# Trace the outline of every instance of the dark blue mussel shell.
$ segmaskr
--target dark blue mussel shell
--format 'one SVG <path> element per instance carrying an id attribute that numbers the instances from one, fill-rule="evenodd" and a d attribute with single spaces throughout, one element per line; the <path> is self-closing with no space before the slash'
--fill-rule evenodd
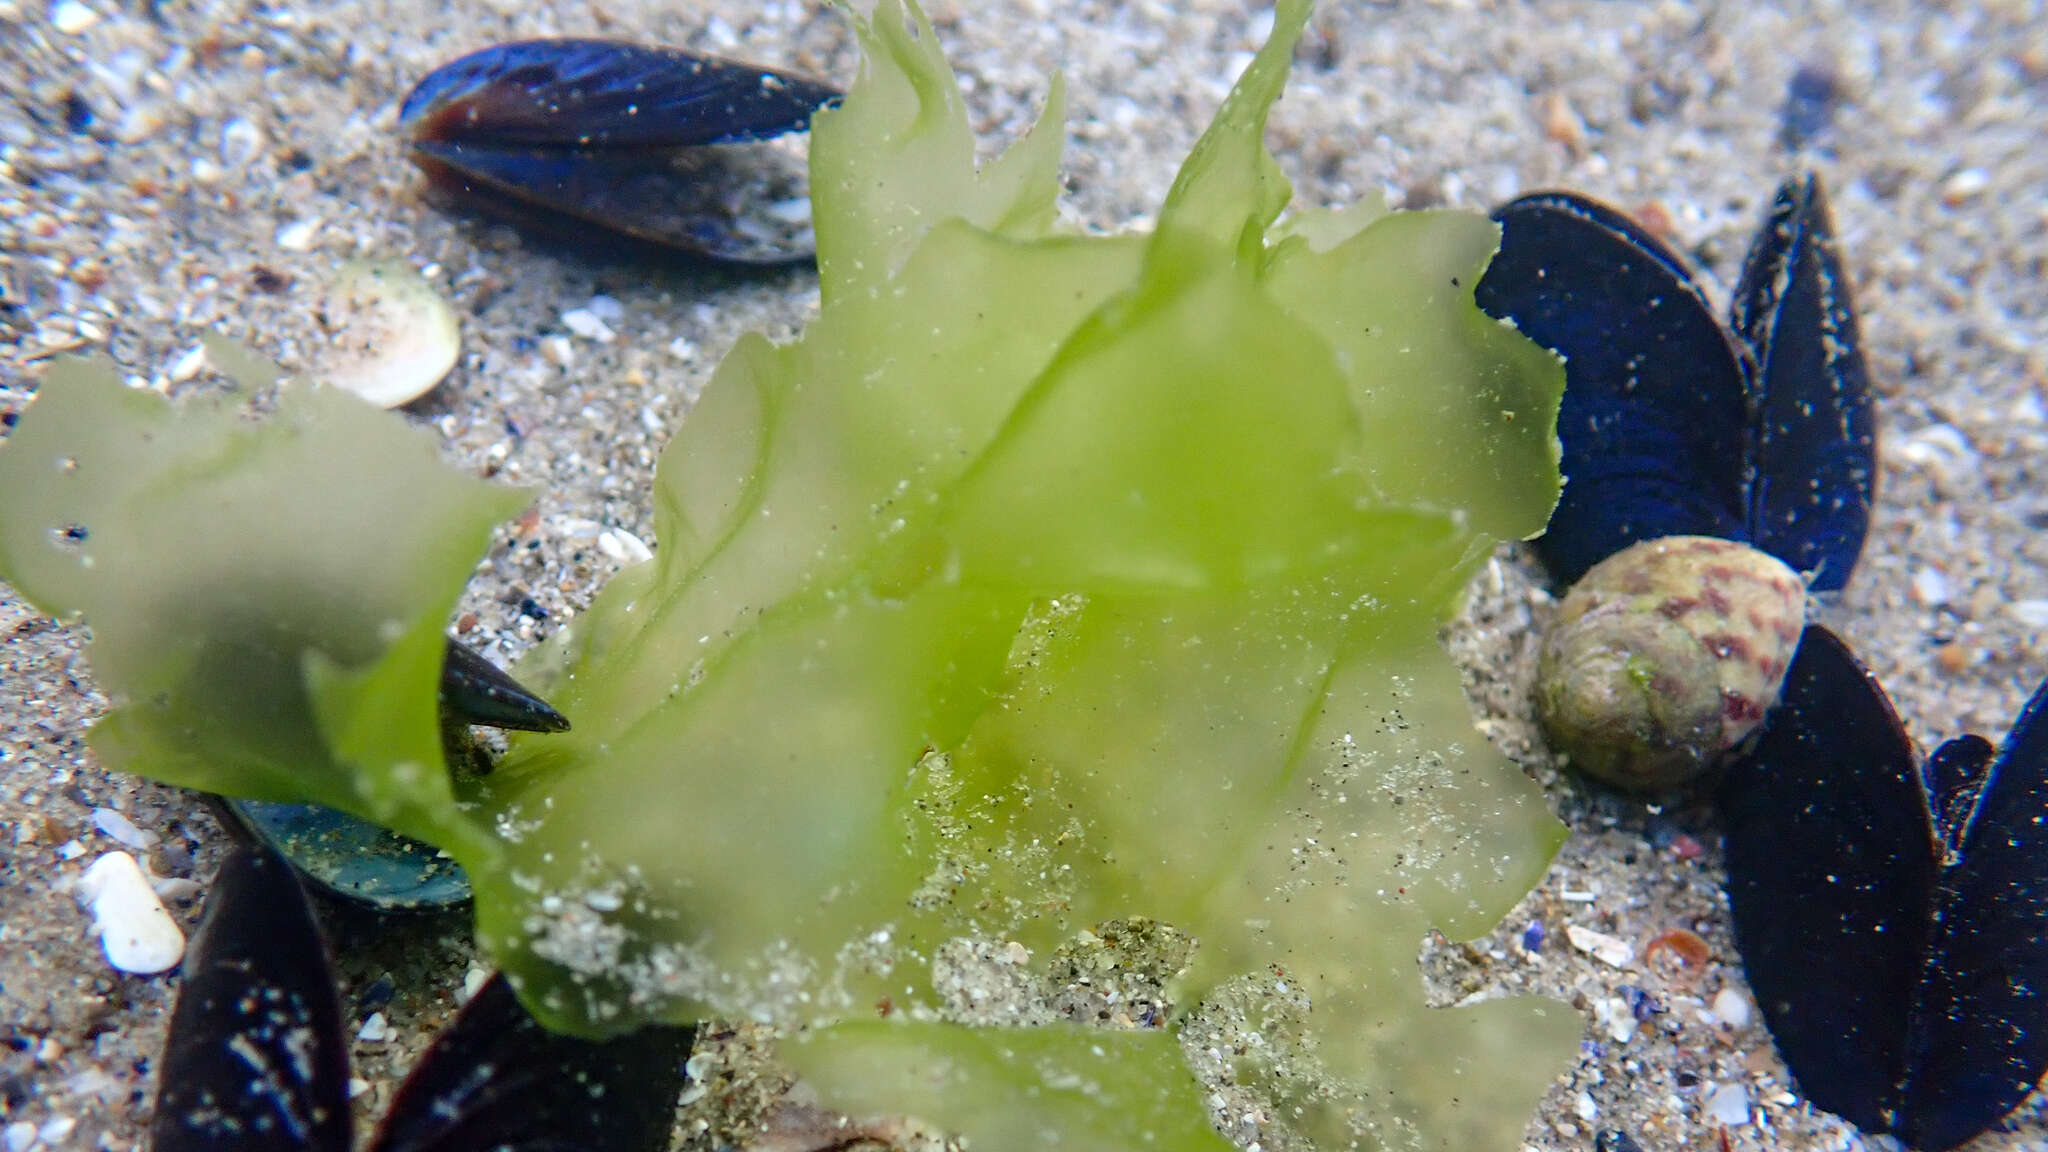
<path id="1" fill-rule="evenodd" d="M 232 850 L 209 891 L 205 918 L 184 963 L 183 980 L 158 1074 L 159 1094 L 152 1130 L 152 1152 L 349 1152 L 352 1146 L 346 1032 L 326 949 L 308 900 L 284 858 L 268 847 L 253 843 Z M 399 1091 L 370 1146 L 373 1152 L 567 1152 L 572 1149 L 664 1152 L 695 1029 L 657 1026 L 602 1043 L 552 1035 L 522 1009 L 502 975 L 492 977 L 437 1039 Z"/>
<path id="2" fill-rule="evenodd" d="M 1686 261 L 1620 212 L 1572 192 L 1545 192 L 1517 198 L 1492 213 L 1503 229 L 1501 248 L 1476 289 L 1479 307 L 1566 357 L 1567 384 L 1558 425 L 1568 486 L 1537 551 L 1560 584 L 1569 586 L 1600 560 L 1636 542 L 1671 535 L 1707 535 L 1751 543 L 1810 576 L 1815 591 L 1839 590 L 1850 575 L 1866 534 L 1875 475 L 1873 414 L 1855 319 L 1833 240 L 1831 216 L 1817 177 L 1786 181 L 1748 256 L 1728 328 L 1718 321 Z"/>
<path id="3" fill-rule="evenodd" d="M 1872 1132 L 1892 1133 L 1912 1147 L 1943 1151 L 1968 1141 L 2020 1104 L 2048 1068 L 2048 683 L 2034 693 L 1999 752 L 1977 735 L 1951 739 L 1922 764 L 1883 691 L 1838 637 L 1815 625 L 1803 635 L 1783 696 L 1756 750 L 1730 768 L 1718 799 L 1725 823 L 1728 893 L 1745 970 L 1773 1036 L 1801 1090 L 1814 1103 Z"/>
<path id="4" fill-rule="evenodd" d="M 442 66 L 420 82 L 403 103 L 400 120 L 412 139 L 412 157 L 436 185 L 470 208 L 586 243 L 596 229 L 633 244 L 736 263 L 769 264 L 805 259 L 813 254 L 801 159 L 760 142 L 808 129 L 812 113 L 841 97 L 838 89 L 801 75 L 674 49 L 595 39 L 548 39 L 499 44 Z"/>
<path id="5" fill-rule="evenodd" d="M 368 822 L 324 806 L 231 799 L 228 807 L 245 828 L 287 856 L 305 877 L 324 890 L 382 911 L 434 911 L 467 901 L 472 891 L 460 866 L 431 847 Z M 440 685 L 446 752 L 450 759 L 481 755 L 466 738 L 468 724 L 538 732 L 566 731 L 570 724 L 559 712 L 472 650 L 450 640 Z"/>

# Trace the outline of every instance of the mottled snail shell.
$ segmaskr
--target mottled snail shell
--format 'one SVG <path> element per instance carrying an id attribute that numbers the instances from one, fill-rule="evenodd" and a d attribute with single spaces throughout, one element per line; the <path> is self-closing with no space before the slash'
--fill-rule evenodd
<path id="1" fill-rule="evenodd" d="M 1545 636 L 1539 660 L 1537 695 L 1539 716 L 1552 742 L 1582 771 L 1632 792 L 1662 792 L 1693 781 L 1756 730 L 1780 690 L 1804 624 L 1806 589 L 1802 578 L 1779 560 L 1745 545 L 1712 537 L 1676 536 L 1646 541 L 1624 549 L 1593 567 L 1567 594 Z"/>

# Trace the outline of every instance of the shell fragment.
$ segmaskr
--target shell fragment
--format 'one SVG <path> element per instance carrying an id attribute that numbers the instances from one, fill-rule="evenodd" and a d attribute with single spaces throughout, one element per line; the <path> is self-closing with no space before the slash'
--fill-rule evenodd
<path id="1" fill-rule="evenodd" d="M 405 405 L 429 392 L 455 366 L 460 350 L 460 327 L 455 312 L 430 282 L 401 262 L 348 264 L 325 295 L 321 312 L 335 339 L 313 373 L 323 383 L 348 390 L 379 406 L 389 408 Z"/>

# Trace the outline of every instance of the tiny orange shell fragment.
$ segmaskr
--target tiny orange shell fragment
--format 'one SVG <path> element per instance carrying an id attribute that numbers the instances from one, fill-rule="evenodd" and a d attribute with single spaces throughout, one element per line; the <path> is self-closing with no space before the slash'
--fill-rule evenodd
<path id="1" fill-rule="evenodd" d="M 1712 956 L 1711 946 L 1696 933 L 1683 927 L 1664 932 L 1647 943 L 1642 952 L 1644 967 L 1654 967 L 1656 957 L 1661 953 L 1667 953 L 1678 961 L 1682 968 L 1695 972 L 1705 966 Z"/>

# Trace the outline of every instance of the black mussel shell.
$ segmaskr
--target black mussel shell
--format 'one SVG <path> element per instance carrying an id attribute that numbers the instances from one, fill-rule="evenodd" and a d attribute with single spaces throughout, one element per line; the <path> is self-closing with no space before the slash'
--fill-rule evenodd
<path id="1" fill-rule="evenodd" d="M 1559 585 L 1569 586 L 1600 560 L 1636 542 L 1676 534 L 1740 539 L 1744 533 L 1745 451 L 1748 435 L 1745 352 L 1719 323 L 1683 260 L 1619 211 L 1577 194 L 1553 191 L 1521 197 L 1492 213 L 1503 229 L 1501 247 L 1476 289 L 1478 307 L 1566 358 L 1567 383 L 1557 423 L 1567 484 L 1546 533 L 1534 545 Z"/>
<path id="2" fill-rule="evenodd" d="M 430 846 L 325 806 L 230 799 L 228 808 L 247 830 L 285 855 L 308 881 L 330 893 L 386 913 L 439 911 L 470 899 L 470 883 L 458 864 Z M 445 744 L 451 758 L 470 755 L 473 747 L 463 738 L 469 725 L 541 732 L 567 730 L 570 722 L 548 703 L 470 649 L 450 639 L 447 645 L 440 687 Z"/>
<path id="3" fill-rule="evenodd" d="M 208 894 L 205 918 L 185 962 L 182 985 L 159 1070 L 159 1096 L 152 1129 L 153 1152 L 347 1152 L 352 1147 L 346 1033 L 326 948 L 304 892 L 281 854 L 259 843 L 238 846 L 226 858 Z M 572 1149 L 660 1152 L 667 1149 L 694 1028 L 658 1026 L 601 1042 L 550 1034 L 523 1009 L 502 974 L 485 984 L 421 1058 L 369 1145 L 373 1152 L 567 1152 Z"/>
<path id="4" fill-rule="evenodd" d="M 1839 590 L 1853 570 L 1866 533 L 1874 484 L 1874 419 L 1856 322 L 1833 240 L 1833 223 L 1816 176 L 1787 181 L 1750 249 L 1727 328 L 1719 322 L 1684 259 L 1618 210 L 1570 192 L 1537 193 L 1514 200 L 1492 213 L 1502 228 L 1502 247 L 1476 289 L 1479 307 L 1566 358 L 1567 385 L 1558 424 L 1567 486 L 1538 551 L 1560 585 L 1571 585 L 1594 564 L 1636 542 L 1672 535 L 1707 535 L 1753 544 L 1809 576 L 1815 591 Z"/>
<path id="5" fill-rule="evenodd" d="M 498 973 L 481 988 L 423 1057 L 401 1088 L 370 1152 L 568 1152 L 573 1149 L 602 1149 L 611 1152 L 664 1152 L 668 1147 L 695 1028 L 656 1025 L 600 1042 L 550 1033 L 522 1008 L 505 977 Z"/>
<path id="6" fill-rule="evenodd" d="M 1976 735 L 1946 741 L 1923 765 L 1884 692 L 1839 638 L 1814 625 L 1803 636 L 1780 703 L 1753 753 L 1735 762 L 1721 788 L 1729 895 L 1737 943 L 1763 1016 L 1799 1087 L 1812 1102 L 1874 1133 L 1893 1133 L 1910 1146 L 1939 1152 L 1966 1143 L 2016 1107 L 2048 1069 L 2048 683 L 2035 692 L 2000 751 Z"/>
<path id="7" fill-rule="evenodd" d="M 1834 239 L 1831 211 L 1818 177 L 1809 175 L 1784 182 L 1749 252 L 1731 307 L 1731 324 L 1755 355 L 1753 478 L 1747 517 L 1753 541 L 1797 571 L 1813 573 L 1811 588 L 1823 592 L 1843 588 L 1857 562 L 1867 532 L 1876 476 L 1875 417 L 1856 315 Z"/>
<path id="8" fill-rule="evenodd" d="M 274 849 L 250 844 L 230 851 L 208 891 L 205 916 L 183 962 L 182 982 L 157 1076 L 159 1087 L 151 1141 L 152 1152 L 346 1152 L 351 1142 L 347 1052 L 334 980 L 318 925 L 290 866 Z"/>
<path id="9" fill-rule="evenodd" d="M 800 152 L 775 139 L 806 130 L 814 112 L 840 98 L 838 89 L 801 75 L 679 50 L 604 40 L 556 39 L 500 44 L 445 65 L 420 82 L 402 105 L 401 120 L 411 137 L 414 159 L 436 185 L 469 207 L 564 238 L 588 239 L 594 227 L 630 243 L 733 263 L 772 264 L 807 259 L 814 253 L 804 165 Z"/>
<path id="10" fill-rule="evenodd" d="M 570 722 L 548 703 L 468 647 L 451 639 L 447 644 L 440 688 L 440 702 L 445 714 L 463 723 L 503 729 L 550 733 L 569 729 Z"/>

